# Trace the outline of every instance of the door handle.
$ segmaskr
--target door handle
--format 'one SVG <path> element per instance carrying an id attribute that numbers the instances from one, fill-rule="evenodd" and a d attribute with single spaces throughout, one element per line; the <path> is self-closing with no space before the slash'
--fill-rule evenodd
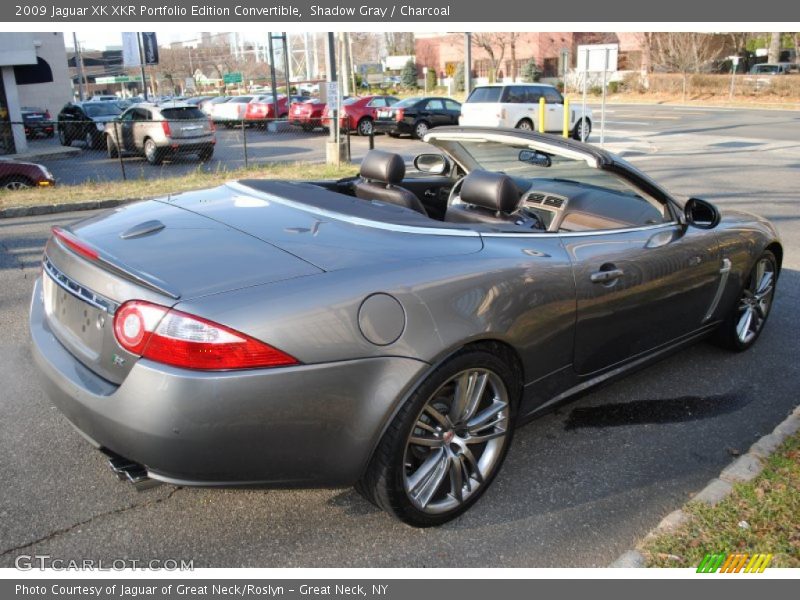
<path id="1" fill-rule="evenodd" d="M 604 270 L 598 271 L 590 275 L 590 280 L 594 283 L 608 283 L 616 280 L 622 277 L 625 273 L 620 269 L 613 268 L 615 269 Z"/>
<path id="2" fill-rule="evenodd" d="M 437 196 L 437 192 L 430 188 L 429 188 L 424 191 L 424 196 L 429 198 L 433 198 Z"/>

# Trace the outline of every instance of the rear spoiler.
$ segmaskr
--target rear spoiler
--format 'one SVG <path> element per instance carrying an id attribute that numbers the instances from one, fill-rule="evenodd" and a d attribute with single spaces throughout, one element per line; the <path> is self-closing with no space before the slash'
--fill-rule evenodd
<path id="1" fill-rule="evenodd" d="M 176 300 L 180 298 L 181 294 L 159 279 L 149 274 L 131 268 L 107 253 L 80 239 L 73 233 L 67 229 L 56 226 L 51 228 L 53 239 L 64 248 L 83 258 L 99 265 L 108 271 L 124 279 L 128 280 L 151 290 L 168 296 Z"/>

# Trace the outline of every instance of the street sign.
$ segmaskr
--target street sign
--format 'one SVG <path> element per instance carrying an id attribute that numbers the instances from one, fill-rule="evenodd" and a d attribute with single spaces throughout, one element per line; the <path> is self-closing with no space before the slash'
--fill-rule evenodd
<path id="1" fill-rule="evenodd" d="M 447 62 L 445 66 L 445 72 L 447 76 L 448 77 L 454 77 L 457 68 L 456 63 L 452 62 Z"/>
<path id="2" fill-rule="evenodd" d="M 243 83 L 243 77 L 241 72 L 230 72 L 223 75 L 223 82 L 226 84 Z"/>
<path id="3" fill-rule="evenodd" d="M 338 99 L 339 93 L 338 82 L 334 81 L 332 82 L 328 81 L 330 82 L 326 82 L 326 100 L 328 105 L 332 107 L 334 106 L 338 106 Z"/>
<path id="4" fill-rule="evenodd" d="M 141 76 L 110 76 L 106 77 L 98 77 L 94 80 L 96 84 L 107 84 L 122 83 L 141 82 Z"/>

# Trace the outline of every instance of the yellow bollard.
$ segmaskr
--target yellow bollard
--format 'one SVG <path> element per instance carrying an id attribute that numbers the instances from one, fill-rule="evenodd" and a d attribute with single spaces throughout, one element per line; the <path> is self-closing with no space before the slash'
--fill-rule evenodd
<path id="1" fill-rule="evenodd" d="M 538 130 L 541 134 L 545 132 L 545 100 L 544 96 L 541 96 L 539 102 L 539 109 Z"/>
<path id="2" fill-rule="evenodd" d="M 563 109 L 563 138 L 570 138 L 570 107 L 568 98 L 564 98 Z"/>

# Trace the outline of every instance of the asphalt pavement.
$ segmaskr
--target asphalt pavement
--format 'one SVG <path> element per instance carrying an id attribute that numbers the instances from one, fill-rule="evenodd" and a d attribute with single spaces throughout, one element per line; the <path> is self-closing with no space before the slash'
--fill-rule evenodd
<path id="1" fill-rule="evenodd" d="M 769 217 L 781 230 L 786 254 L 772 315 L 757 345 L 746 353 L 732 354 L 703 342 L 625 379 L 596 390 L 519 430 L 499 478 L 478 504 L 456 521 L 437 529 L 415 530 L 392 520 L 349 490 L 209 490 L 163 486 L 140 494 L 114 478 L 102 459 L 50 404 L 38 386 L 28 344 L 26 312 L 43 245 L 51 225 L 68 223 L 88 213 L 0 220 L 0 444 L 0 566 L 11 566 L 18 554 L 48 554 L 60 558 L 194 559 L 195 566 L 324 567 L 464 567 L 605 566 L 634 544 L 666 514 L 679 507 L 734 458 L 783 419 L 798 402 L 800 367 L 796 354 L 800 330 L 797 308 L 800 303 L 800 111 L 733 111 L 619 106 L 610 107 L 607 143 L 679 196 L 701 196 L 725 208 L 745 209 Z"/>

